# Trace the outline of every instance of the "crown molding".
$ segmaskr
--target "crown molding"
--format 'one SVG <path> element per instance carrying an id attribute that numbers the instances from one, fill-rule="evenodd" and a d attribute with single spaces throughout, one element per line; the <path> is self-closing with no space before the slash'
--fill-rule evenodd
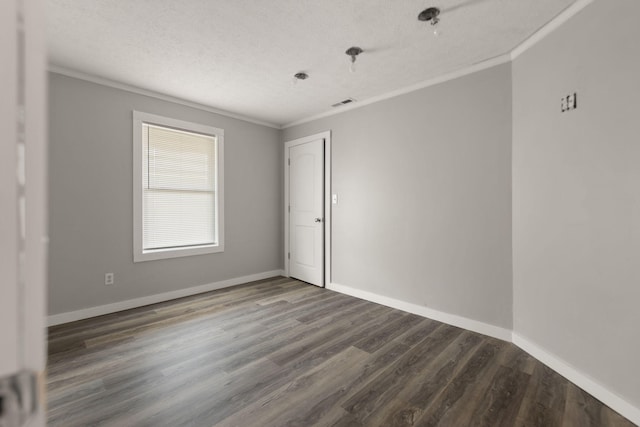
<path id="1" fill-rule="evenodd" d="M 577 0 L 508 53 L 468 66 L 422 82 L 367 99 L 329 111 L 310 116 L 282 125 L 263 121 L 246 116 L 229 112 L 176 97 L 148 90 L 70 69 L 51 64 L 47 67 L 50 72 L 87 81 L 106 86 L 186 106 L 232 118 L 276 129 L 285 129 L 309 122 L 354 110 L 362 107 L 449 81 L 506 63 L 510 63 L 549 35 L 596 0 Z"/>
<path id="2" fill-rule="evenodd" d="M 284 125 L 280 128 L 285 129 L 305 123 L 327 117 L 339 114 L 381 101 L 432 86 L 502 64 L 511 62 L 545 38 L 580 12 L 586 7 L 596 0 L 578 0 L 568 7 L 546 24 L 544 25 L 511 51 L 505 54 L 446 74 L 417 84 L 351 104 L 334 110 L 322 113 L 297 120 Z"/>
<path id="3" fill-rule="evenodd" d="M 586 7 L 596 0 L 578 0 L 568 7 L 553 19 L 535 32 L 518 46 L 512 50 L 510 56 L 512 61 L 534 46 L 568 21 L 580 12 Z"/>
<path id="4" fill-rule="evenodd" d="M 445 74 L 425 81 L 380 95 L 376 96 L 341 107 L 337 107 L 337 109 L 311 116 L 291 122 L 282 126 L 282 130 L 288 128 L 319 119 L 339 114 L 366 106 L 375 103 L 439 84 L 471 74 L 509 62 L 511 58 L 509 54 L 505 54 Z"/>
<path id="5" fill-rule="evenodd" d="M 48 64 L 48 70 L 49 72 L 86 81 L 97 84 L 138 94 L 189 107 L 231 118 L 255 124 L 277 129 L 282 129 L 279 125 L 272 123 L 263 121 L 246 116 L 229 112 L 180 98 L 141 88 L 127 84 L 96 76 L 52 64 Z"/>

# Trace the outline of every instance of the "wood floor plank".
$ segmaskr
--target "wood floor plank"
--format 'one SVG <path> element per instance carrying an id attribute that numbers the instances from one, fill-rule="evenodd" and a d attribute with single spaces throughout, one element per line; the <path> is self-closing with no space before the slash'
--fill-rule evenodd
<path id="1" fill-rule="evenodd" d="M 363 388 L 344 404 L 343 408 L 362 421 L 366 420 L 379 406 L 384 405 L 391 401 L 399 390 L 403 387 L 406 380 L 414 376 L 421 367 L 437 356 L 442 350 L 448 346 L 455 337 L 462 333 L 462 329 L 446 327 L 440 329 L 436 335 L 431 335 L 424 339 L 423 345 L 417 345 L 384 370 L 381 374 L 372 381 L 366 384 Z"/>
<path id="2" fill-rule="evenodd" d="M 102 426 L 118 427 L 305 426 L 486 426 L 633 426 L 626 419 L 513 345 L 438 322 L 286 278 L 277 277 L 50 328 L 48 370 L 48 425 L 69 427 Z"/>
<path id="3" fill-rule="evenodd" d="M 566 393 L 567 381 L 549 368 L 539 363 L 535 368 L 532 376 L 531 385 L 528 389 L 517 417 L 521 425 L 540 427 L 545 426 L 553 427 L 562 425 L 566 400 Z"/>
<path id="4" fill-rule="evenodd" d="M 466 404 L 455 405 L 446 412 L 440 422 L 442 424 L 471 425 L 481 422 L 488 411 L 496 410 L 506 411 L 506 409 L 496 406 L 492 408 L 493 401 L 486 399 L 488 395 L 493 395 L 491 388 L 503 367 L 500 363 L 504 355 L 505 351 L 509 346 L 507 343 L 493 338 L 487 338 L 484 345 L 493 345 L 496 350 L 495 355 L 489 360 L 489 364 L 483 368 L 476 377 L 474 381 L 467 387 L 461 399 Z"/>
<path id="5" fill-rule="evenodd" d="M 315 309 L 321 309 L 321 306 L 340 301 L 342 296 L 333 293 L 329 294 L 321 294 L 313 294 L 310 296 L 292 303 L 289 310 L 283 311 L 272 317 L 261 322 L 263 324 L 268 324 L 272 322 L 278 322 L 283 319 L 294 318 L 307 314 Z"/>
<path id="6" fill-rule="evenodd" d="M 422 416 L 425 410 L 446 387 L 464 366 L 468 360 L 483 341 L 480 335 L 465 331 L 453 339 L 450 344 L 439 353 L 430 363 L 426 364 L 418 376 L 403 387 L 396 395 L 393 402 L 383 410 L 378 409 L 370 418 L 375 418 L 380 425 L 411 426 L 415 425 Z"/>
<path id="7" fill-rule="evenodd" d="M 317 334 L 311 334 L 299 341 L 293 341 L 269 355 L 268 357 L 280 366 L 293 362 L 311 351 L 318 353 L 321 349 L 319 347 L 333 344 L 334 340 L 341 340 L 345 348 L 351 345 L 354 337 L 372 334 L 383 324 L 391 318 L 395 318 L 398 313 L 392 313 L 384 317 L 378 319 L 374 316 L 369 316 L 353 313 L 358 319 L 357 323 L 352 322 L 348 324 L 335 324 L 330 328 L 326 327 L 320 328 Z"/>
<path id="8" fill-rule="evenodd" d="M 131 342 L 121 343 L 114 347 L 113 351 L 94 352 L 79 356 L 70 363 L 58 365 L 58 369 L 51 369 L 49 379 L 53 382 L 73 376 L 85 374 L 107 375 L 112 372 L 119 372 L 125 375 L 130 375 L 130 369 L 140 358 L 150 354 L 154 355 L 153 359 L 144 359 L 145 366 L 152 367 L 157 364 L 167 367 L 181 360 L 188 354 L 206 358 L 210 353 L 232 355 L 240 349 L 245 350 L 260 343 L 254 334 L 241 339 L 229 334 L 221 336 L 219 330 L 213 329 L 207 335 L 208 329 L 204 329 L 190 334 L 184 334 L 175 339 L 163 341 L 153 344 L 139 345 L 135 336 Z M 294 320 L 290 320 L 285 323 L 271 325 L 262 329 L 265 336 L 279 336 L 286 330 L 292 329 L 299 323 Z M 165 351 L 171 346 L 176 347 L 173 351 Z M 206 334 L 203 339 L 202 333 Z"/>
<path id="9" fill-rule="evenodd" d="M 494 342 L 485 341 L 478 349 L 447 387 L 442 394 L 432 401 L 419 421 L 419 425 L 431 426 L 446 425 L 455 425 L 457 418 L 461 416 L 471 405 L 475 406 L 476 402 L 472 400 L 467 401 L 464 399 L 465 395 L 473 386 L 477 379 L 490 364 L 491 361 L 501 349 Z"/>
<path id="10" fill-rule="evenodd" d="M 367 337 L 361 339 L 355 342 L 353 346 L 363 350 L 369 353 L 373 353 L 380 348 L 386 343 L 392 340 L 397 336 L 407 331 L 407 330 L 421 322 L 422 318 L 416 315 L 407 314 L 395 320 L 389 322 L 381 327 L 374 333 Z"/>
<path id="11" fill-rule="evenodd" d="M 508 426 L 512 425 L 522 401 L 531 376 L 516 369 L 500 366 L 489 387 L 482 396 L 474 412 L 471 416 L 474 425 L 485 427 L 498 426 Z"/>
<path id="12" fill-rule="evenodd" d="M 144 427 L 163 426 L 198 425 L 208 425 L 196 421 L 198 415 L 210 411 L 214 414 L 218 413 L 222 418 L 225 411 L 232 412 L 243 406 L 243 399 L 251 399 L 252 393 L 257 398 L 261 390 L 253 386 L 276 376 L 281 372 L 279 367 L 267 360 L 261 359 L 244 367 L 234 376 L 218 372 L 213 375 L 202 373 L 202 379 L 181 384 L 173 390 L 170 400 L 160 398 L 162 394 L 151 391 L 149 395 L 137 405 L 136 410 L 123 413 L 118 417 L 111 418 L 106 425 L 116 427 L 127 425 Z M 174 377 L 181 378 L 182 374 Z"/>
<path id="13" fill-rule="evenodd" d="M 562 425 L 572 427 L 592 427 L 601 426 L 628 427 L 632 425 L 629 421 L 613 411 L 610 410 L 599 401 L 572 383 L 568 383 L 566 403 Z"/>
<path id="14" fill-rule="evenodd" d="M 420 318 L 421 320 L 416 324 L 412 327 L 405 331 L 405 333 L 400 335 L 397 342 L 410 346 L 416 345 L 423 340 L 428 336 L 433 333 L 436 329 L 442 325 L 441 323 L 433 320 L 424 318 Z"/>
<path id="15" fill-rule="evenodd" d="M 270 394 L 265 396 L 249 405 L 236 415 L 218 424 L 222 427 L 232 427 L 237 425 L 237 419 L 246 420 L 249 425 L 257 425 L 278 427 L 288 425 L 304 426 L 314 424 L 322 415 L 322 410 L 328 410 L 332 405 L 322 405 L 323 394 L 327 390 L 346 387 L 357 373 L 361 365 L 367 359 L 368 354 L 353 346 L 306 373 L 298 377 Z"/>
<path id="16" fill-rule="evenodd" d="M 325 398 L 325 405 L 327 401 L 333 402 L 333 407 L 330 412 L 326 415 L 325 425 L 361 425 L 362 423 L 353 415 L 342 408 L 346 401 L 350 399 L 363 386 L 376 378 L 389 366 L 410 350 L 411 347 L 398 341 L 393 341 L 388 343 L 369 357 L 367 363 L 363 365 L 358 373 L 352 380 L 348 388 L 342 388 L 330 391 Z"/>

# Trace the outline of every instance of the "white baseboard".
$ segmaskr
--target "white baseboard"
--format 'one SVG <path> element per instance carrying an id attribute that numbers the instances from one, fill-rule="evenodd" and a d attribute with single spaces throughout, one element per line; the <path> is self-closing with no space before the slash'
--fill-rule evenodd
<path id="1" fill-rule="evenodd" d="M 511 330 L 460 316 L 436 310 L 426 307 L 373 293 L 334 283 L 329 283 L 325 288 L 338 292 L 383 305 L 418 315 L 489 336 L 506 341 L 511 342 Z"/>
<path id="2" fill-rule="evenodd" d="M 418 315 L 513 343 L 529 354 L 601 401 L 634 423 L 640 426 L 640 409 L 631 404 L 560 358 L 548 352 L 519 334 L 504 328 L 411 303 L 346 286 L 329 282 L 327 289 Z M 139 298 L 48 316 L 47 325 L 52 326 L 116 312 L 233 286 L 253 281 L 284 275 L 284 270 L 274 270 L 255 274 Z"/>
<path id="3" fill-rule="evenodd" d="M 573 367 L 562 359 L 548 352 L 520 335 L 508 329 L 422 306 L 350 287 L 334 283 L 328 283 L 325 288 L 338 292 L 390 307 L 415 314 L 435 320 L 513 343 L 542 363 L 546 365 L 613 409 L 635 424 L 640 425 L 640 409 L 634 406 L 595 381 L 587 375 Z"/>
<path id="4" fill-rule="evenodd" d="M 52 326 L 107 314 L 184 297 L 242 284 L 258 280 L 284 275 L 284 270 L 274 270 L 221 281 L 183 289 L 128 300 L 74 311 L 47 316 L 47 326 Z"/>
<path id="5" fill-rule="evenodd" d="M 560 358 L 548 352 L 529 340 L 514 332 L 512 341 L 516 345 L 544 364 L 581 388 L 635 424 L 640 425 L 640 409 L 634 406 L 595 381 L 584 373 L 578 370 Z"/>

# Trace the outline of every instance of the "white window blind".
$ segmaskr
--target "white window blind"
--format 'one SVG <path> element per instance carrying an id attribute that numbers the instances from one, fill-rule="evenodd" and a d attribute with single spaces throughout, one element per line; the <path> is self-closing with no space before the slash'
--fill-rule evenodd
<path id="1" fill-rule="evenodd" d="M 149 250 L 180 248 L 217 244 L 216 214 L 217 210 L 216 189 L 216 170 L 217 140 L 216 136 L 195 133 L 144 123 L 142 127 L 143 186 L 142 195 L 142 250 Z"/>

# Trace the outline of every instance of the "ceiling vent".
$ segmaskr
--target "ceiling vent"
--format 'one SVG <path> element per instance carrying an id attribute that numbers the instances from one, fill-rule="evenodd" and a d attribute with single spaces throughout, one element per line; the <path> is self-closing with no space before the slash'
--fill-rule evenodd
<path id="1" fill-rule="evenodd" d="M 355 102 L 356 100 L 352 98 L 348 98 L 344 100 L 339 102 L 332 105 L 332 107 L 337 107 L 349 104 Z"/>

